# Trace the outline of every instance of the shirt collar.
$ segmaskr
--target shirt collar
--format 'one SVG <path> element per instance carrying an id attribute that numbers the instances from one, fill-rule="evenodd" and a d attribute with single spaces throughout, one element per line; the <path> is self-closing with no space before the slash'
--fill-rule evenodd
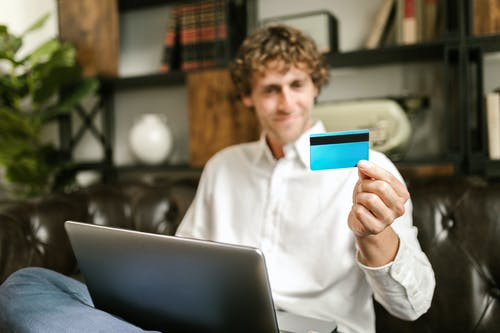
<path id="1" fill-rule="evenodd" d="M 260 136 L 259 143 L 259 148 L 255 157 L 255 163 L 258 163 L 261 159 L 265 160 L 270 163 L 273 164 L 275 163 L 275 159 L 267 143 L 266 138 L 265 132 L 262 132 Z"/>
<path id="2" fill-rule="evenodd" d="M 305 168 L 309 168 L 310 162 L 310 154 L 309 156 L 310 146 L 309 135 L 313 133 L 323 133 L 326 131 L 322 121 L 316 120 L 311 128 L 307 130 L 295 141 L 288 144 L 284 146 L 285 159 L 291 159 L 298 158 Z M 262 133 L 259 140 L 259 150 L 255 157 L 255 162 L 257 162 L 261 159 L 265 158 L 268 162 L 275 163 L 276 161 L 266 141 L 265 133 Z"/>

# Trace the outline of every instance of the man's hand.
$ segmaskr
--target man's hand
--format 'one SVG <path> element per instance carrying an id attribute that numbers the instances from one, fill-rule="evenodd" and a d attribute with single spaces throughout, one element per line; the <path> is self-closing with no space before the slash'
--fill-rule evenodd
<path id="1" fill-rule="evenodd" d="M 353 205 L 348 218 L 348 225 L 355 235 L 359 250 L 358 258 L 360 262 L 368 266 L 376 267 L 384 265 L 395 259 L 399 246 L 399 238 L 390 225 L 405 212 L 404 205 L 410 196 L 405 185 L 389 172 L 367 161 L 359 161 L 358 166 L 359 179 L 354 188 L 352 197 Z"/>
<path id="2" fill-rule="evenodd" d="M 404 214 L 404 205 L 410 196 L 404 184 L 397 179 L 394 175 L 370 162 L 366 161 L 361 161 L 357 164 L 358 168 L 359 179 L 354 188 L 352 197 L 353 205 L 348 220 L 349 227 L 357 237 L 363 237 L 379 234 L 392 224 L 394 220 Z"/>

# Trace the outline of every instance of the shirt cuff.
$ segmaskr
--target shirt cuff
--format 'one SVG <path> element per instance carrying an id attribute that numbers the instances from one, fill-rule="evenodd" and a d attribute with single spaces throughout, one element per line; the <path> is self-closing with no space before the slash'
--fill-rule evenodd
<path id="1" fill-rule="evenodd" d="M 405 289 L 408 296 L 412 299 L 418 296 L 419 292 L 416 288 L 417 285 L 415 280 L 414 271 L 411 267 L 413 263 L 411 252 L 404 240 L 400 238 L 400 241 L 398 251 L 394 260 L 382 266 L 374 267 L 366 266 L 360 262 L 357 254 L 356 259 L 357 263 L 362 270 L 380 287 L 387 287 L 395 285 L 399 285 Z"/>
<path id="2" fill-rule="evenodd" d="M 424 278 L 419 271 L 427 268 L 421 265 L 416 262 L 414 250 L 404 239 L 400 237 L 400 244 L 394 261 L 379 267 L 369 267 L 360 263 L 356 255 L 357 264 L 365 274 L 375 293 L 382 297 L 386 297 L 390 294 L 392 300 L 386 300 L 386 305 L 392 306 L 391 303 L 403 300 L 410 306 L 414 314 L 423 314 L 428 308 L 430 301 L 427 297 L 426 285 L 422 282 Z M 401 295 L 394 300 L 394 295 Z M 393 310 L 398 309 L 397 305 Z"/>
<path id="3" fill-rule="evenodd" d="M 407 247 L 403 239 L 399 238 L 399 246 L 394 260 L 384 265 L 375 267 L 363 265 L 359 260 L 359 249 L 357 250 L 356 255 L 356 261 L 358 265 L 362 270 L 368 274 L 373 276 L 390 275 L 395 279 L 396 271 L 400 272 L 404 269 L 400 267 L 406 260 L 409 254 Z"/>

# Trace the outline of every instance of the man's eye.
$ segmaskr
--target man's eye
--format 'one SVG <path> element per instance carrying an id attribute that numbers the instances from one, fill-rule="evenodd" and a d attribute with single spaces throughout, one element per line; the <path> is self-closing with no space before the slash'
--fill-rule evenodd
<path id="1" fill-rule="evenodd" d="M 264 91 L 265 94 L 273 94 L 278 92 L 278 89 L 275 87 L 267 87 L 269 88 L 265 88 Z"/>
<path id="2" fill-rule="evenodd" d="M 304 86 L 304 85 L 303 81 L 293 81 L 291 85 L 294 88 L 299 88 Z"/>

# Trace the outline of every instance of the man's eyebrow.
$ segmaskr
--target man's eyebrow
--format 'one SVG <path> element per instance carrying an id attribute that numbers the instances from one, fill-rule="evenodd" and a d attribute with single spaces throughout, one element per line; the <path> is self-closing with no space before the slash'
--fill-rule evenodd
<path id="1" fill-rule="evenodd" d="M 276 83 L 271 83 L 267 84 L 263 84 L 260 88 L 260 89 L 264 89 L 262 90 L 273 88 L 273 89 L 278 88 L 280 88 L 281 85 Z"/>

